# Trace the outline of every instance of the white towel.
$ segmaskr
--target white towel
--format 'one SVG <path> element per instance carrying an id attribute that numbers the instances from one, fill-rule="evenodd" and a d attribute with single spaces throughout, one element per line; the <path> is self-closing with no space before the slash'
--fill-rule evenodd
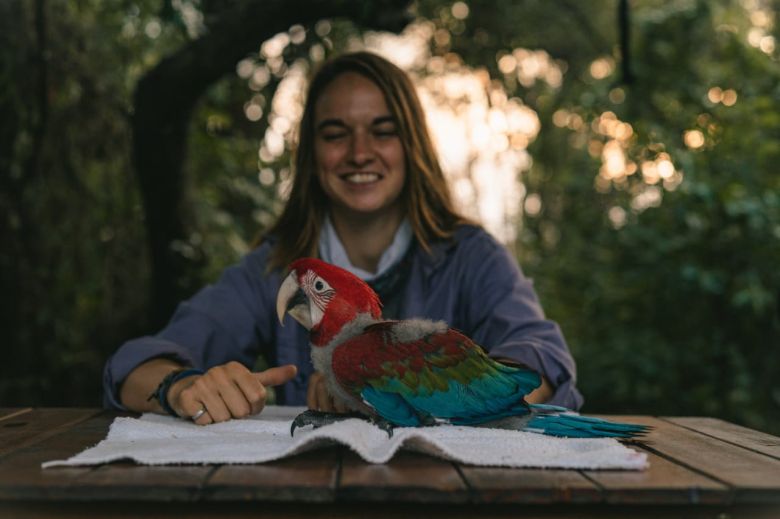
<path id="1" fill-rule="evenodd" d="M 248 418 L 204 426 L 198 426 L 188 421 L 154 414 L 145 414 L 138 418 L 117 418 L 111 425 L 107 438 L 96 445 L 68 459 L 44 462 L 43 468 L 62 466 L 95 465 L 127 458 L 144 465 L 187 464 L 243 464 L 267 462 L 335 443 L 346 445 L 370 463 L 386 463 L 401 448 L 417 451 L 470 465 L 510 467 L 534 467 L 576 469 L 617 469 L 640 470 L 648 467 L 646 454 L 626 447 L 613 439 L 574 439 L 550 437 L 534 433 L 461 426 L 439 426 L 419 428 L 396 428 L 392 436 L 364 420 L 350 419 L 316 429 L 309 427 L 296 429 L 294 438 L 290 434 L 291 420 L 305 408 L 269 406 L 261 414 Z"/>

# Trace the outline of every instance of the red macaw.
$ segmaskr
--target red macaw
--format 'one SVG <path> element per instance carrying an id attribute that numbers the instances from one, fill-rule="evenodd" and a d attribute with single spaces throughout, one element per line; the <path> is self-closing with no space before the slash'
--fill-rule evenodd
<path id="1" fill-rule="evenodd" d="M 305 258 L 294 261 L 278 292 L 277 312 L 281 322 L 286 312 L 309 330 L 313 365 L 324 377 L 331 396 L 346 407 L 371 419 L 391 434 L 393 426 L 421 426 L 445 423 L 460 425 L 487 424 L 512 417 L 515 428 L 559 436 L 582 437 L 634 437 L 647 429 L 639 425 L 616 423 L 580 416 L 558 406 L 528 404 L 523 397 L 540 385 L 540 376 L 532 370 L 502 364 L 488 357 L 484 350 L 467 337 L 444 323 L 421 319 L 391 321 L 382 319 L 380 298 L 365 282 L 347 271 L 317 259 Z M 293 421 L 291 432 L 298 426 L 312 424 L 316 426 L 332 422 L 337 417 L 309 410 Z"/>

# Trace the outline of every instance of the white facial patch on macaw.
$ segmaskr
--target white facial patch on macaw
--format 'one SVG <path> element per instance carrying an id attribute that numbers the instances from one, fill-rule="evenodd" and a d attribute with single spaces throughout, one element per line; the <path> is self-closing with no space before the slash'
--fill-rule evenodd
<path id="1" fill-rule="evenodd" d="M 317 325 L 321 321 L 328 303 L 335 297 L 335 292 L 326 281 L 317 275 L 311 270 L 307 270 L 301 278 L 301 287 L 307 295 L 309 299 L 309 304 L 310 322 L 312 327 Z"/>
<path id="2" fill-rule="evenodd" d="M 278 318 L 282 323 L 284 314 L 288 313 L 297 321 L 308 330 L 319 324 L 323 317 L 326 307 L 335 295 L 335 290 L 323 279 L 309 269 L 299 278 L 296 271 L 291 271 L 280 286 L 277 298 L 277 310 Z"/>

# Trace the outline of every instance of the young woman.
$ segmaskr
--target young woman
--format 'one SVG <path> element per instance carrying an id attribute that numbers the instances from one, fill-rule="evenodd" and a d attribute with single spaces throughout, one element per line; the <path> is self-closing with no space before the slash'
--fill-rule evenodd
<path id="1" fill-rule="evenodd" d="M 583 402 L 576 388 L 575 365 L 557 324 L 545 319 L 531 284 L 523 275 L 511 255 L 485 231 L 455 211 L 425 123 L 425 117 L 411 81 L 405 73 L 386 60 L 371 53 L 361 52 L 339 56 L 323 65 L 310 84 L 300 128 L 292 192 L 283 213 L 258 246 L 237 265 L 226 270 L 221 279 L 179 306 L 169 325 L 156 335 L 128 341 L 108 360 L 103 374 L 106 406 L 137 411 L 167 412 L 205 425 L 260 412 L 265 404 L 267 386 L 277 386 L 277 403 L 336 411 L 320 376 L 312 369 L 306 331 L 291 319 L 282 328 L 275 318 L 275 297 L 288 263 L 301 256 L 316 256 L 347 269 L 367 280 L 381 296 L 385 318 L 423 317 L 443 321 L 468 335 L 498 361 L 526 365 L 542 374 L 543 384 L 527 398 L 532 402 L 548 402 L 577 409 Z M 275 367 L 255 374 L 250 369 L 261 354 Z"/>

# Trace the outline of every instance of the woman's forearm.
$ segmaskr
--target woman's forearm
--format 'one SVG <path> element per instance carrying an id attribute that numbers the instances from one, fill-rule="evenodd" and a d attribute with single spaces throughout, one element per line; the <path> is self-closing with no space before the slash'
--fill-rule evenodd
<path id="1" fill-rule="evenodd" d="M 119 393 L 121 403 L 130 410 L 138 412 L 150 412 L 165 413 L 156 398 L 149 399 L 165 376 L 173 370 L 183 367 L 172 360 L 163 358 L 156 358 L 143 363 L 130 372 L 122 384 Z"/>

